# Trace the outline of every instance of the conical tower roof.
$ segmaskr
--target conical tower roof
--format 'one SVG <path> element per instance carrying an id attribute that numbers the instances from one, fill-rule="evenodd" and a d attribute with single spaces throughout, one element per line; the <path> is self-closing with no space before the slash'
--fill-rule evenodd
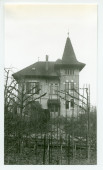
<path id="1" fill-rule="evenodd" d="M 67 38 L 64 50 L 61 62 L 61 65 L 59 61 L 59 64 L 57 61 L 56 64 L 57 68 L 58 66 L 62 65 L 62 68 L 64 66 L 68 66 L 72 67 L 79 68 L 80 71 L 84 68 L 85 64 L 78 61 L 75 54 L 71 41 L 69 37 L 67 37 Z"/>
<path id="2" fill-rule="evenodd" d="M 67 38 L 64 50 L 62 59 L 62 63 L 65 64 L 77 64 L 78 62 L 76 58 L 76 56 L 74 52 L 74 50 L 69 37 L 67 37 Z"/>

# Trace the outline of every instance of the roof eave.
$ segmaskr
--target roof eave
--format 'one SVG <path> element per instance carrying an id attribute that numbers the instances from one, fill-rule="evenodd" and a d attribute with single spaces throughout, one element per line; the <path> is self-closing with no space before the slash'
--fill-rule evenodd
<path id="1" fill-rule="evenodd" d="M 82 63 L 77 63 L 79 64 L 55 64 L 55 68 L 61 68 L 66 67 L 64 68 L 68 67 L 72 67 L 70 68 L 76 67 L 74 68 L 79 68 L 80 71 L 84 68 L 86 64 Z"/>
<path id="2" fill-rule="evenodd" d="M 25 78 L 23 79 L 28 78 L 50 78 L 48 79 L 55 78 L 59 78 L 59 76 L 57 75 L 17 75 L 13 74 L 12 76 L 13 76 L 15 80 L 19 80 Z"/>

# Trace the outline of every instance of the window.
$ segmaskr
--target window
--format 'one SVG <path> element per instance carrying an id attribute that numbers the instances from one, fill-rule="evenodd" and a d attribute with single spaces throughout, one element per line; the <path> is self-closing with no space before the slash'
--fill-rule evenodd
<path id="1" fill-rule="evenodd" d="M 50 94 L 53 94 L 53 84 L 50 84 Z"/>
<path id="2" fill-rule="evenodd" d="M 39 94 L 39 82 L 27 82 L 26 85 L 26 92 L 27 94 L 31 94 L 34 93 Z"/>
<path id="3" fill-rule="evenodd" d="M 39 83 L 40 82 L 36 82 L 35 85 L 36 88 L 35 89 L 36 94 L 39 94 L 39 90 L 40 92 L 39 88 L 40 90 Z"/>
<path id="4" fill-rule="evenodd" d="M 54 90 L 54 94 L 58 94 L 58 89 L 59 91 L 58 87 L 58 84 L 55 84 Z"/>
<path id="5" fill-rule="evenodd" d="M 65 82 L 65 90 L 68 94 L 69 92 L 69 87 L 70 89 L 69 85 L 69 82 Z"/>
<path id="6" fill-rule="evenodd" d="M 69 90 L 69 82 L 66 82 L 65 86 L 66 90 Z"/>
<path id="7" fill-rule="evenodd" d="M 67 93 L 71 92 L 70 93 L 76 92 L 74 91 L 76 87 L 76 83 L 72 82 L 65 82 L 65 84 L 64 88 Z"/>
<path id="8" fill-rule="evenodd" d="M 74 70 L 72 69 L 70 69 L 70 75 L 74 75 Z"/>
<path id="9" fill-rule="evenodd" d="M 72 75 L 72 70 L 70 68 L 70 75 Z"/>
<path id="10" fill-rule="evenodd" d="M 74 90 L 74 82 L 71 82 L 70 85 L 71 85 L 70 89 L 73 90 Z"/>
<path id="11" fill-rule="evenodd" d="M 51 84 L 50 87 L 50 94 L 56 94 L 57 96 L 58 92 L 58 84 Z"/>
<path id="12" fill-rule="evenodd" d="M 51 105 L 50 106 L 50 111 L 53 112 L 58 112 L 59 107 L 57 105 L 53 104 Z"/>
<path id="13" fill-rule="evenodd" d="M 70 100 L 71 106 L 73 109 L 74 107 L 74 99 L 72 99 Z"/>
<path id="14" fill-rule="evenodd" d="M 66 101 L 66 106 L 65 104 L 67 110 L 68 108 L 69 110 L 69 101 Z"/>
<path id="15" fill-rule="evenodd" d="M 74 69 L 65 69 L 65 74 L 68 75 L 66 74 L 70 75 L 74 75 Z"/>
<path id="16" fill-rule="evenodd" d="M 68 70 L 66 68 L 65 70 L 65 74 L 68 74 Z"/>
<path id="17" fill-rule="evenodd" d="M 68 69 L 68 75 L 70 75 L 70 69 Z"/>

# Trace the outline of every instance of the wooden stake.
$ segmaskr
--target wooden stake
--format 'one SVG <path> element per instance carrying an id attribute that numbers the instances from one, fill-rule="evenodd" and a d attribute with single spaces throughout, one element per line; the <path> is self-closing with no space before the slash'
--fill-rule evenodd
<path id="1" fill-rule="evenodd" d="M 44 145 L 43 158 L 43 164 L 45 164 L 45 157 L 46 145 L 46 135 L 44 135 Z"/>

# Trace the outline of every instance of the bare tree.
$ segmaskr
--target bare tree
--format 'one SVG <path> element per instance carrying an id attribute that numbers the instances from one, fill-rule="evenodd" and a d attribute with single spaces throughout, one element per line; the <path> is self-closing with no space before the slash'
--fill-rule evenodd
<path id="1" fill-rule="evenodd" d="M 5 77 L 4 96 L 4 105 L 5 123 L 5 146 L 9 145 L 8 144 L 8 140 L 10 137 L 18 139 L 16 141 L 17 151 L 21 152 L 22 148 L 21 147 L 23 142 L 24 132 L 26 132 L 29 136 L 30 134 L 30 129 L 28 129 L 28 124 L 32 124 L 27 122 L 29 122 L 32 120 L 31 116 L 32 116 L 30 108 L 28 106 L 32 105 L 31 104 L 31 103 L 35 103 L 37 100 L 46 95 L 46 93 L 44 93 L 40 95 L 36 95 L 37 93 L 37 91 L 33 92 L 33 88 L 34 90 L 36 87 L 36 86 L 32 88 L 32 93 L 28 95 L 27 95 L 25 87 L 26 81 L 25 83 L 25 79 L 20 79 L 19 82 L 16 82 L 14 78 L 11 76 L 10 75 L 11 70 L 5 69 Z M 39 111 L 34 110 L 35 113 L 36 111 L 38 115 L 40 111 L 42 111 L 42 107 L 41 110 L 39 109 Z M 38 92 L 41 90 L 39 87 Z M 40 106 L 35 106 L 38 107 L 40 108 Z M 19 83 L 19 87 L 18 89 L 18 85 Z M 28 115 L 27 113 L 28 111 Z M 41 115 L 42 117 L 42 114 Z M 14 144 L 15 146 L 15 143 Z"/>

